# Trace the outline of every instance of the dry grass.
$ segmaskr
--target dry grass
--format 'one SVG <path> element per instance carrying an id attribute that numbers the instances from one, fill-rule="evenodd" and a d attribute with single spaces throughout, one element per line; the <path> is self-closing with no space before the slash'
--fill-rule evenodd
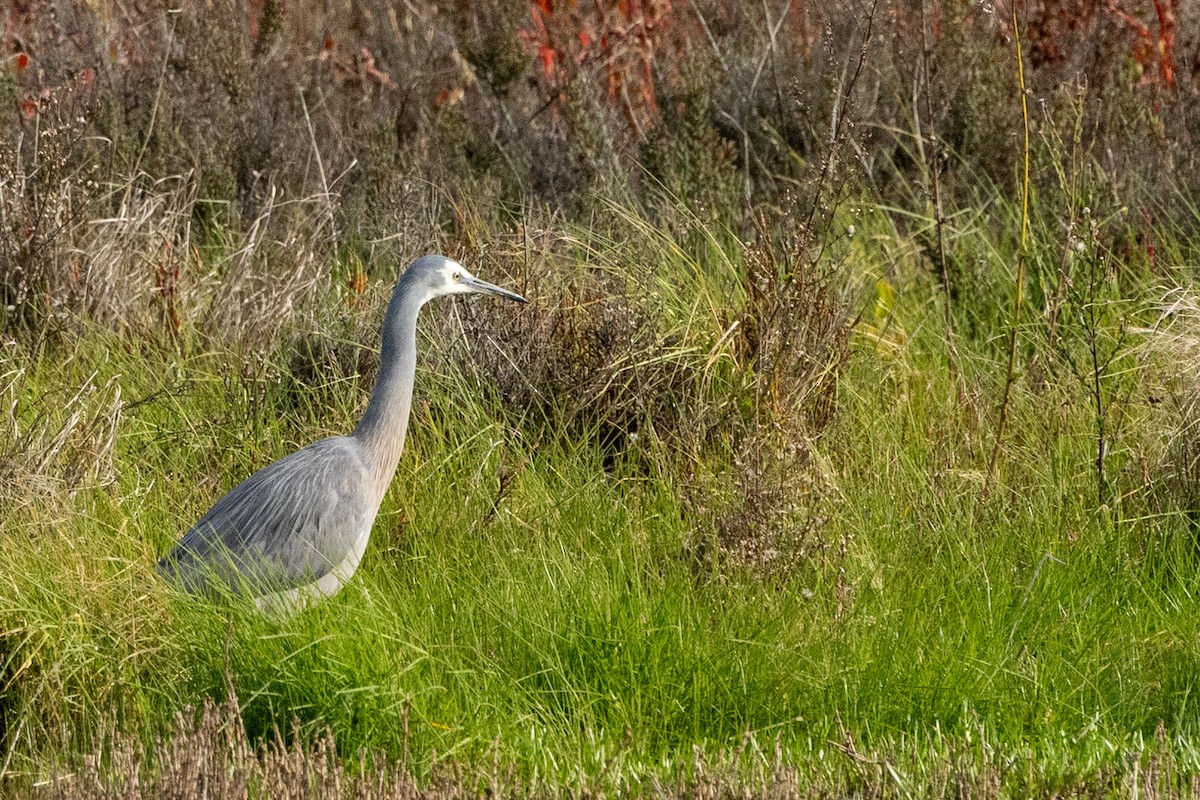
<path id="1" fill-rule="evenodd" d="M 64 11 L 42 0 L 24 4 L 9 25 L 10 51 L 27 59 L 7 70 L 0 92 L 17 108 L 89 75 L 102 102 L 93 130 L 110 142 L 116 174 L 196 175 L 204 196 L 237 204 L 233 217 L 253 218 L 268 182 L 285 188 L 289 198 L 341 190 L 369 215 L 381 211 L 380 185 L 397 170 L 463 192 L 465 179 L 484 179 L 511 201 L 526 196 L 567 208 L 653 152 L 677 154 L 661 166 L 731 162 L 727 175 L 663 176 L 697 189 L 695 201 L 730 207 L 778 202 L 809 191 L 807 181 L 820 170 L 866 27 L 863 3 L 730 6 L 706 0 L 626 6 L 537 11 L 537 4 L 414 3 L 398 9 L 377 0 L 354 0 L 331 8 L 223 0 L 166 14 L 160 7 L 101 2 Z M 888 192 L 915 181 L 928 164 L 912 155 L 913 140 L 936 130 L 941 141 L 947 211 L 966 201 L 982 175 L 1009 189 L 1008 137 L 1018 128 L 1005 106 L 1014 95 L 1007 15 L 999 8 L 975 5 L 945 9 L 880 1 L 853 115 L 871 129 L 858 133 L 854 154 L 874 185 Z M 1073 102 L 1059 87 L 1079 86 L 1087 129 L 1117 180 L 1133 185 L 1169 170 L 1193 180 L 1198 171 L 1194 153 L 1197 14 L 1184 3 L 1163 0 L 1169 25 L 1148 6 L 1128 11 L 1092 2 L 1032 5 L 1021 13 L 1030 45 L 1030 90 L 1049 118 Z M 31 128 L 16 114 L 3 138 Z"/>
<path id="2" fill-rule="evenodd" d="M 81 274 L 79 254 L 85 252 L 86 222 L 94 217 L 100 197 L 98 151 L 88 136 L 85 97 L 78 86 L 68 86 L 42 102 L 35 123 L 14 138 L 0 140 L 0 313 L 4 328 L 38 332 L 69 317 L 68 296 L 78 297 Z"/>
<path id="3" fill-rule="evenodd" d="M 8 415 L 4 441 L 0 449 L 0 506 L 9 511 L 53 497 L 69 497 L 82 488 L 105 488 L 115 481 L 114 448 L 121 422 L 123 401 L 120 382 L 111 378 L 98 385 L 94 374 L 62 395 L 54 415 L 41 415 L 31 418 Z M 9 343 L 0 354 L 0 401 L 10 408 L 17 408 L 28 366 L 28 357 L 16 343 Z"/>
<path id="4" fill-rule="evenodd" d="M 1197 370 L 1200 366 L 1200 302 L 1192 290 L 1169 291 L 1162 303 L 1162 313 L 1154 327 L 1143 331 L 1142 356 L 1153 367 L 1155 402 L 1164 405 L 1169 423 L 1155 449 L 1158 454 L 1153 494 L 1161 510 L 1171 513 L 1183 513 L 1196 522 L 1196 509 L 1200 507 L 1200 393 Z"/>
<path id="5" fill-rule="evenodd" d="M 813 456 L 813 446 L 834 417 L 839 379 L 847 365 L 852 322 L 845 273 L 804 249 L 799 234 L 781 239 L 764 221 L 750 241 L 711 245 L 715 253 L 731 248 L 707 265 L 683 250 L 674 229 L 681 221 L 694 230 L 704 230 L 703 222 L 665 197 L 655 211 L 640 215 L 612 205 L 606 226 L 555 235 L 553 219 L 525 232 L 522 240 L 492 242 L 482 255 L 466 254 L 467 262 L 482 260 L 500 275 L 509 275 L 534 302 L 515 311 L 481 303 L 464 309 L 455 351 L 457 367 L 494 395 L 508 414 L 541 437 L 594 445 L 617 474 L 682 476 L 680 492 L 704 525 L 693 546 L 704 563 L 713 532 L 718 553 L 769 571 L 811 564 L 815 555 L 839 548 L 822 538 L 823 505 L 834 493 L 832 482 Z M 666 219 L 658 225 L 647 221 L 652 212 Z M 526 271 L 532 257 L 538 268 Z"/>
<path id="6" fill-rule="evenodd" d="M 465 768 L 451 761 L 437 767 L 425 778 L 415 776 L 403 759 L 363 752 L 347 757 L 339 754 L 329 733 L 311 738 L 276 730 L 274 736 L 257 747 L 247 739 L 236 694 L 223 702 L 206 701 L 202 709 L 179 712 L 169 733 L 146 748 L 135 738 L 110 732 L 102 746 L 73 765 L 56 765 L 21 790 L 22 796 L 58 800 L 238 800 L 254 798 L 325 800 L 458 800 L 462 798 L 532 798 L 653 797 L 668 800 L 722 800 L 726 798 L 796 800 L 837 797 L 914 798 L 969 800 L 1009 797 L 1195 798 L 1200 791 L 1200 777 L 1177 764 L 1162 724 L 1143 750 L 1129 752 L 1124 769 L 1102 768 L 1059 784 L 1045 784 L 1018 747 L 1012 749 L 997 741 L 961 742 L 940 738 L 933 743 L 934 758 L 900 749 L 864 752 L 844 728 L 840 740 L 828 742 L 829 758 L 803 768 L 786 762 L 777 740 L 773 745 L 748 734 L 738 746 L 707 757 L 697 748 L 693 762 L 676 771 L 677 777 L 606 768 L 565 785 L 530 780 L 494 759 L 490 767 Z"/>

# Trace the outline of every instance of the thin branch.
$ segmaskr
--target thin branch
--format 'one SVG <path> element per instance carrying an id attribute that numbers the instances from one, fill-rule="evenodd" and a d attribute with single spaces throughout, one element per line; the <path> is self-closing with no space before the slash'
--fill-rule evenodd
<path id="1" fill-rule="evenodd" d="M 149 145 L 160 107 L 167 68 L 174 41 L 176 26 L 182 9 L 169 9 L 165 12 L 171 16 L 171 24 L 166 43 L 157 87 L 149 121 L 146 130 L 143 134 L 143 141 L 131 174 L 136 176 Z"/>

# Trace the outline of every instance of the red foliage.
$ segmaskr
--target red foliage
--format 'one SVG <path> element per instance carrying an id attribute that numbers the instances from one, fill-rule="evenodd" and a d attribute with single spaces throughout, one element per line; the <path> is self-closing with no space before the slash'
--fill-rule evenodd
<path id="1" fill-rule="evenodd" d="M 1024 5 L 1029 11 L 1024 34 L 1029 38 L 1030 61 L 1035 68 L 1061 64 L 1088 41 L 1088 31 L 1107 18 L 1118 23 L 1133 35 L 1128 54 L 1140 68 L 1139 86 L 1158 86 L 1173 92 L 1177 89 L 1175 56 L 1176 50 L 1176 21 L 1180 0 L 1151 0 L 1155 14 L 1154 22 L 1143 21 L 1137 14 L 1142 10 L 1129 11 L 1129 5 L 1142 7 L 1144 3 L 1128 0 L 1064 0 L 1035 4 L 1022 0 L 1013 0 L 1019 9 Z M 1009 12 L 997 13 L 996 18 L 1006 36 L 1011 34 L 1007 21 Z"/>
<path id="2" fill-rule="evenodd" d="M 569 82 L 583 70 L 602 80 L 609 101 L 622 112 L 632 136 L 640 137 L 655 123 L 659 111 L 655 99 L 654 64 L 674 19 L 671 0 L 594 0 L 589 4 L 532 0 L 527 25 L 520 30 L 522 40 L 541 68 L 542 78 L 552 105 L 557 101 Z"/>
<path id="3" fill-rule="evenodd" d="M 1157 22 L 1157 31 L 1152 31 L 1150 26 L 1123 10 L 1117 0 L 1109 0 L 1107 8 L 1110 13 L 1128 25 L 1135 37 L 1130 54 L 1143 70 L 1138 86 L 1159 84 L 1173 91 L 1176 87 L 1174 54 L 1175 50 L 1175 34 L 1178 0 L 1153 0 Z"/>
<path id="4" fill-rule="evenodd" d="M 249 33 L 252 41 L 258 42 L 262 33 L 261 24 L 262 17 L 266 8 L 266 0 L 248 0 Z M 286 5 L 284 0 L 279 0 L 279 5 L 277 10 L 281 12 L 285 9 Z"/>
<path id="5" fill-rule="evenodd" d="M 21 115 L 25 120 L 31 120 L 44 108 L 51 98 L 52 94 L 50 88 L 43 88 L 39 93 L 26 95 L 20 100 L 19 107 Z"/>
<path id="6" fill-rule="evenodd" d="M 333 37 L 326 35 L 322 42 L 322 50 L 317 60 L 329 65 L 333 78 L 339 85 L 356 84 L 362 87 L 365 94 L 373 84 L 389 89 L 397 89 L 398 85 L 389 73 L 379 68 L 372 52 L 367 47 L 360 47 L 357 53 L 353 54 L 343 52 L 335 48 Z"/>

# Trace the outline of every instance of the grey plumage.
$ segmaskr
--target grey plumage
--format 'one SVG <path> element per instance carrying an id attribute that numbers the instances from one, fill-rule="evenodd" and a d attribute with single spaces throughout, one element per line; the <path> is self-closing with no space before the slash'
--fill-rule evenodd
<path id="1" fill-rule="evenodd" d="M 459 263 L 433 254 L 414 261 L 396 285 L 384 322 L 379 374 L 366 411 L 352 434 L 320 440 L 271 464 L 247 478 L 219 500 L 158 563 L 159 574 L 192 593 L 206 592 L 215 582 L 252 596 L 261 608 L 291 610 L 319 597 L 334 595 L 355 571 L 366 547 L 371 527 L 402 452 L 411 404 L 416 361 L 416 321 L 421 305 L 436 296 L 457 293 L 486 293 L 524 302 L 522 297 L 471 276 Z"/>

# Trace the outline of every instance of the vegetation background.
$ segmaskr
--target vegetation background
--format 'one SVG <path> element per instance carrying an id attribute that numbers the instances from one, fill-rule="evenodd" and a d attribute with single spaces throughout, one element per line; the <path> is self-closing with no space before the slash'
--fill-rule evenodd
<path id="1" fill-rule="evenodd" d="M 1193 796 L 1200 791 L 1200 390 L 1200 205 L 1200 8 L 1180 0 L 763 0 L 629 0 L 430 2 L 211 0 L 189 3 L 15 0 L 5 6 L 0 78 L 0 793 L 54 797 L 375 797 L 623 794 L 665 796 Z M 156 579 L 152 564 L 217 497 L 256 468 L 316 438 L 350 429 L 373 382 L 382 307 L 403 264 L 435 249 L 530 297 L 529 306 L 445 301 L 425 311 L 416 402 L 407 451 L 358 575 L 336 599 L 287 621 L 263 619 L 236 601 L 181 598 Z"/>

